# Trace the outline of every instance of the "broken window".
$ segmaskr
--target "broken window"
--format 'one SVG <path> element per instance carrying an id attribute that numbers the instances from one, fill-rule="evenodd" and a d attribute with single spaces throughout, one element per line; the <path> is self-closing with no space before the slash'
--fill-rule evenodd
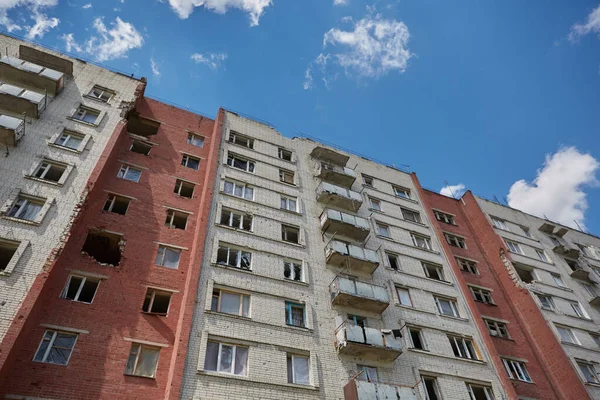
<path id="1" fill-rule="evenodd" d="M 444 235 L 448 244 L 454 247 L 456 247 L 466 249 L 466 244 L 464 240 L 464 238 L 449 234 L 444 234 Z"/>
<path id="2" fill-rule="evenodd" d="M 377 235 L 384 237 L 390 237 L 390 231 L 389 226 L 384 224 L 378 223 L 376 223 Z"/>
<path id="3" fill-rule="evenodd" d="M 254 140 L 238 133 L 233 131 L 231 131 L 229 137 L 229 142 L 232 143 L 252 149 L 254 144 Z"/>
<path id="4" fill-rule="evenodd" d="M 452 299 L 438 297 L 434 297 L 438 311 L 442 315 L 454 317 L 459 318 L 460 316 L 456 300 Z"/>
<path id="5" fill-rule="evenodd" d="M 176 184 L 173 192 L 183 197 L 189 198 L 193 198 L 192 197 L 194 190 L 195 185 L 189 182 L 181 180 L 182 179 L 176 179 Z"/>
<path id="6" fill-rule="evenodd" d="M 169 308 L 171 296 L 171 292 L 162 291 L 148 287 L 142 308 L 143 312 L 163 315 L 167 315 Z"/>
<path id="7" fill-rule="evenodd" d="M 472 340 L 467 338 L 452 336 L 448 336 L 449 341 L 455 356 L 468 359 L 472 359 L 476 360 L 479 359 L 474 345 Z"/>
<path id="8" fill-rule="evenodd" d="M 106 211 L 122 215 L 125 215 L 129 205 L 131 199 L 113 194 L 109 194 L 103 208 L 104 211 Z"/>
<path id="9" fill-rule="evenodd" d="M 100 282 L 99 279 L 90 278 L 82 276 L 70 275 L 64 288 L 59 298 L 91 304 L 94 298 Z"/>
<path id="10" fill-rule="evenodd" d="M 410 199 L 410 189 L 399 187 L 393 186 L 394 193 L 396 196 L 408 199 Z"/>
<path id="11" fill-rule="evenodd" d="M 188 218 L 188 214 L 169 209 L 167 212 L 167 217 L 165 222 L 165 226 L 172 228 L 180 229 L 185 230 Z"/>
<path id="12" fill-rule="evenodd" d="M 413 233 L 411 233 L 411 238 L 413 242 L 413 245 L 420 248 L 428 250 L 433 250 L 433 249 L 430 238 L 425 236 L 423 236 Z"/>
<path id="13" fill-rule="evenodd" d="M 234 168 L 249 172 L 254 172 L 255 166 L 255 162 L 240 157 L 230 152 L 228 153 L 227 164 L 228 165 Z"/>
<path id="14" fill-rule="evenodd" d="M 281 159 L 288 161 L 292 161 L 292 152 L 288 150 L 281 148 L 279 148 L 278 151 L 278 157 Z"/>
<path id="15" fill-rule="evenodd" d="M 78 150 L 81 144 L 85 137 L 85 135 L 80 133 L 65 130 L 56 140 L 54 143 L 55 145 L 65 147 L 74 150 Z"/>
<path id="16" fill-rule="evenodd" d="M 491 292 L 487 290 L 476 287 L 471 287 L 472 286 L 469 287 L 472 293 L 474 300 L 482 303 L 489 304 L 494 304 L 491 297 Z"/>
<path id="17" fill-rule="evenodd" d="M 148 143 L 138 140 L 134 140 L 130 148 L 130 151 L 147 156 L 149 153 L 152 147 L 152 145 Z"/>
<path id="18" fill-rule="evenodd" d="M 462 270 L 473 274 L 477 274 L 477 269 L 476 262 L 469 260 L 460 258 L 456 258 L 456 259 L 460 266 Z"/>
<path id="19" fill-rule="evenodd" d="M 221 213 L 220 224 L 223 225 L 238 229 L 241 229 L 247 231 L 252 231 L 252 226 L 253 216 L 245 214 L 226 209 L 222 209 Z"/>
<path id="20" fill-rule="evenodd" d="M 426 400 L 441 400 L 440 392 L 438 386 L 437 379 L 434 377 L 421 376 L 421 378 L 426 395 Z"/>
<path id="21" fill-rule="evenodd" d="M 385 253 L 388 260 L 389 266 L 389 267 L 395 270 L 399 270 L 400 266 L 400 263 L 397 255 L 387 252 Z"/>
<path id="22" fill-rule="evenodd" d="M 220 245 L 217 252 L 217 263 L 247 270 L 251 270 L 251 264 L 252 254 L 249 252 L 244 250 L 228 247 L 229 246 Z"/>
<path id="23" fill-rule="evenodd" d="M 358 364 L 357 366 L 357 370 L 363 372 L 357 376 L 357 379 L 362 380 L 364 380 L 370 382 L 377 382 L 379 381 L 376 367 L 372 367 Z"/>
<path id="24" fill-rule="evenodd" d="M 142 171 L 141 170 L 134 168 L 128 165 L 123 164 L 120 169 L 118 174 L 117 177 L 122 179 L 138 183 L 142 173 Z"/>
<path id="25" fill-rule="evenodd" d="M 565 258 L 565 260 L 568 265 L 571 269 L 573 271 L 577 271 L 581 269 L 577 261 Z"/>
<path id="26" fill-rule="evenodd" d="M 516 269 L 517 274 L 522 281 L 526 283 L 530 283 L 536 280 L 536 276 L 534 271 L 530 268 L 526 268 L 520 267 L 515 266 L 515 271 Z"/>
<path id="27" fill-rule="evenodd" d="M 410 327 L 408 328 L 412 344 L 412 348 L 417 349 L 424 350 L 424 346 L 423 341 L 421 335 L 421 330 L 416 328 Z"/>
<path id="28" fill-rule="evenodd" d="M 299 229 L 296 227 L 294 227 L 286 225 L 282 225 L 282 240 L 287 242 L 294 243 L 299 243 Z"/>
<path id="29" fill-rule="evenodd" d="M 287 279 L 301 282 L 303 281 L 302 272 L 302 263 L 300 262 L 288 261 L 284 261 L 284 275 L 285 279 Z"/>
<path id="30" fill-rule="evenodd" d="M 35 221 L 45 202 L 45 199 L 20 194 L 17 200 L 7 214 L 7 216 L 28 221 Z"/>
<path id="31" fill-rule="evenodd" d="M 247 375 L 248 365 L 248 347 L 243 346 L 226 344 L 208 340 L 205 359 L 204 370 L 243 376 Z"/>
<path id="32" fill-rule="evenodd" d="M 19 246 L 18 242 L 9 241 L 5 240 L 0 240 L 0 271 L 4 271 L 10 262 L 12 258 L 16 252 Z"/>
<path id="33" fill-rule="evenodd" d="M 98 119 L 100 115 L 100 111 L 95 109 L 80 105 L 72 117 L 72 119 L 90 124 L 96 125 L 100 122 Z"/>
<path id="34" fill-rule="evenodd" d="M 181 163 L 181 165 L 191 169 L 197 170 L 199 169 L 200 159 L 193 157 L 189 155 L 183 155 Z"/>
<path id="35" fill-rule="evenodd" d="M 236 197 L 244 198 L 248 200 L 253 200 L 254 189 L 246 185 L 234 182 L 229 181 L 225 181 L 224 184 L 224 190 L 223 188 L 224 193 L 232 195 Z"/>
<path id="36" fill-rule="evenodd" d="M 160 349 L 159 347 L 143 345 L 138 343 L 133 343 L 130 352 L 125 370 L 125 374 L 152 378 L 154 377 L 158 361 Z"/>
<path id="37" fill-rule="evenodd" d="M 287 354 L 287 363 L 288 383 L 298 384 L 303 385 L 310 385 L 310 378 L 309 357 L 305 356 L 301 356 L 293 354 Z"/>
<path id="38" fill-rule="evenodd" d="M 118 266 L 121 258 L 121 244 L 122 236 L 104 231 L 90 230 L 83 246 L 82 251 L 86 253 L 100 263 L 109 265 Z"/>
<path id="39" fill-rule="evenodd" d="M 155 261 L 155 265 L 161 266 L 173 269 L 177 269 L 180 260 L 181 250 L 170 247 L 165 246 L 160 244 Z"/>
<path id="40" fill-rule="evenodd" d="M 426 277 L 437 280 L 444 281 L 444 275 L 442 266 L 426 263 L 422 264 Z"/>
<path id="41" fill-rule="evenodd" d="M 435 210 L 433 210 L 435 216 L 438 221 L 444 222 L 448 224 L 455 225 L 454 217 L 450 214 Z"/>
<path id="42" fill-rule="evenodd" d="M 502 361 L 508 374 L 510 379 L 523 381 L 528 382 L 532 382 L 531 378 L 527 370 L 526 366 L 524 362 L 501 358 Z"/>
<path id="43" fill-rule="evenodd" d="M 200 136 L 195 134 L 189 133 L 188 136 L 187 143 L 193 145 L 197 147 L 203 147 L 204 142 L 204 138 Z"/>
<path id="44" fill-rule="evenodd" d="M 482 386 L 471 384 L 467 384 L 467 386 L 470 397 L 471 400 L 493 400 L 495 399 L 492 388 L 487 386 Z"/>
<path id="45" fill-rule="evenodd" d="M 510 338 L 508 331 L 507 325 L 505 323 L 494 320 L 484 319 L 486 325 L 491 336 L 503 338 Z"/>
<path id="46" fill-rule="evenodd" d="M 45 331 L 44 335 L 34 357 L 34 361 L 62 365 L 67 365 L 76 342 L 78 335 L 73 333 L 63 332 L 49 329 Z"/>
<path id="47" fill-rule="evenodd" d="M 362 177 L 364 185 L 371 187 L 373 186 L 373 184 L 374 178 L 370 176 L 366 175 L 363 174 Z"/>
<path id="48" fill-rule="evenodd" d="M 58 183 L 66 169 L 66 165 L 59 163 L 51 162 L 48 160 L 44 160 L 37 169 L 34 173 L 34 177 L 44 180 L 53 182 Z"/>
<path id="49" fill-rule="evenodd" d="M 417 223 L 422 223 L 420 215 L 418 212 L 402 208 L 401 207 L 402 216 L 403 214 L 403 219 L 406 220 Z"/>
<path id="50" fill-rule="evenodd" d="M 89 96 L 101 101 L 106 102 L 108 102 L 115 94 L 115 92 L 111 90 L 95 85 L 91 90 L 88 95 Z"/>
<path id="51" fill-rule="evenodd" d="M 299 327 L 305 327 L 305 305 L 286 301 L 285 304 L 285 316 L 286 324 L 289 325 Z"/>
<path id="52" fill-rule="evenodd" d="M 249 317 L 250 296 L 244 294 L 236 293 L 219 289 L 214 289 L 213 292 L 211 302 L 211 310 L 217 312 L 241 316 L 245 317 Z"/>
<path id="53" fill-rule="evenodd" d="M 279 177 L 281 182 L 294 185 L 294 172 L 280 169 L 279 172 Z"/>
<path id="54" fill-rule="evenodd" d="M 127 131 L 133 134 L 142 136 L 146 137 L 157 134 L 160 124 L 158 121 L 154 121 L 140 116 L 140 115 L 132 112 L 128 118 Z"/>

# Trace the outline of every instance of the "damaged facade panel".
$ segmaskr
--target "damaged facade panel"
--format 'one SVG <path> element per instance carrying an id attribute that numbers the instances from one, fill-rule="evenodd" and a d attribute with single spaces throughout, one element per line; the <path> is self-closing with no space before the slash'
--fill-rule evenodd
<path id="1" fill-rule="evenodd" d="M 89 230 L 86 240 L 83 246 L 82 251 L 86 253 L 100 263 L 114 266 L 118 266 L 120 264 L 122 252 L 125 245 L 125 242 L 122 235 L 114 233 L 98 230 Z"/>

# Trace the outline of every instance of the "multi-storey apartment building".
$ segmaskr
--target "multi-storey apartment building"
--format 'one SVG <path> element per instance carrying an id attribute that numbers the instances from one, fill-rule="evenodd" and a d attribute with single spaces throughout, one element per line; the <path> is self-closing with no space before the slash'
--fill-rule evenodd
<path id="1" fill-rule="evenodd" d="M 556 387 L 565 392 L 565 386 L 577 393 L 562 398 L 585 398 L 585 394 L 576 391 L 584 385 L 592 399 L 600 399 L 600 380 L 598 376 L 600 359 L 600 332 L 598 324 L 600 317 L 600 301 L 598 284 L 600 280 L 600 238 L 560 224 L 522 212 L 482 198 L 472 196 L 469 192 L 468 206 L 481 208 L 480 215 L 473 213 L 471 221 L 481 221 L 484 214 L 489 229 L 493 229 L 506 249 L 505 269 L 516 287 L 522 288 L 521 292 L 512 297 L 513 304 L 524 306 L 521 297 L 530 298 L 536 313 L 543 317 L 544 324 L 533 318 L 524 318 L 520 324 L 535 333 L 529 345 L 547 349 L 544 353 L 554 374 Z M 497 244 L 490 241 L 486 244 L 494 248 Z M 548 340 L 547 335 L 555 336 Z"/>
<path id="2" fill-rule="evenodd" d="M 506 387 L 514 387 L 514 394 L 520 399 L 547 399 L 588 398 L 573 369 L 568 368 L 569 363 L 550 330 L 546 327 L 533 299 L 520 283 L 515 284 L 500 256 L 504 245 L 494 233 L 492 226 L 502 227 L 506 233 L 512 223 L 493 215 L 525 215 L 518 211 L 494 204 L 486 220 L 470 191 L 460 199 L 450 198 L 421 188 L 422 197 L 432 220 L 437 222 L 436 229 L 438 237 L 443 238 L 443 246 L 457 275 L 468 303 L 476 316 L 476 321 L 493 357 L 494 362 Z M 543 222 L 526 221 L 526 218 L 518 218 L 522 220 L 517 229 L 510 230 L 520 236 L 517 240 L 533 244 L 541 250 L 533 233 Z M 563 285 L 560 289 L 566 289 L 566 281 L 557 274 L 545 277 L 545 281 Z M 510 241 L 510 248 L 519 250 Z M 515 237 L 507 233 L 509 239 L 514 241 Z M 420 188 L 417 178 L 413 175 L 415 183 Z M 525 270 L 518 275 L 526 278 Z"/>
<path id="3" fill-rule="evenodd" d="M 225 112 L 219 163 L 200 282 L 198 302 L 188 353 L 181 398 L 186 399 L 242 398 L 247 399 L 368 399 L 379 398 L 476 399 L 507 399 L 492 360 L 446 258 L 410 174 L 306 139 L 284 137 L 271 127 L 231 112 Z"/>
<path id="4" fill-rule="evenodd" d="M 86 185 L 121 119 L 121 115 L 144 89 L 145 82 L 80 61 L 0 34 L 0 153 L 0 288 L 0 342 L 4 339 L 13 320 L 18 332 L 27 313 L 27 305 L 23 308 L 25 298 L 38 278 L 43 279 L 43 274 L 60 251 L 81 203 L 86 197 Z M 4 344 L 15 339 L 14 334 L 4 340 Z M 6 354 L 3 350 L 0 354 L 0 366 Z"/>
<path id="5" fill-rule="evenodd" d="M 106 138 L 108 144 L 95 171 L 96 178 L 64 248 L 44 277 L 44 281 L 19 332 L 8 332 L 16 337 L 9 347 L 5 340 L 0 347 L 3 360 L 0 371 L 0 397 L 14 399 L 178 399 L 195 301 L 207 221 L 215 175 L 221 128 L 220 122 L 149 99 L 140 98 L 113 135 Z"/>

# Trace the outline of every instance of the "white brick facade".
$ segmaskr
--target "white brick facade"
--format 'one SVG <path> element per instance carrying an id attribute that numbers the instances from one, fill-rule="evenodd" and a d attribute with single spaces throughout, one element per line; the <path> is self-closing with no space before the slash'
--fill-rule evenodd
<path id="1" fill-rule="evenodd" d="M 506 229 L 494 228 L 497 234 L 504 239 L 518 244 L 523 254 L 510 253 L 516 267 L 521 266 L 534 269 L 534 282 L 525 284 L 538 304 L 550 327 L 557 336 L 567 356 L 585 384 L 586 378 L 577 362 L 589 363 L 594 366 L 595 372 L 600 372 L 600 339 L 595 340 L 594 336 L 600 335 L 598 327 L 600 313 L 597 307 L 589 303 L 600 294 L 600 238 L 557 224 L 481 198 L 476 199 L 493 227 L 492 218 L 504 221 Z M 600 399 L 600 377 L 595 384 L 586 384 L 590 396 L 595 399 Z M 579 250 L 579 257 L 576 253 L 566 256 L 554 250 L 556 246 L 551 236 L 567 249 Z M 554 310 L 543 308 L 536 294 L 551 296 Z M 574 335 L 574 343 L 562 340 L 557 327 L 569 329 Z M 584 271 L 575 273 L 567 263 L 566 259 L 574 260 Z M 580 304 L 585 313 L 583 317 L 577 316 L 575 310 L 570 304 Z M 543 261 L 538 255 L 535 249 L 544 251 L 548 261 Z M 545 224 L 553 229 L 546 232 L 539 229 Z M 565 234 L 561 236 L 559 232 L 561 228 L 565 228 Z M 527 236 L 524 228 L 528 229 L 531 236 Z M 552 275 L 560 277 L 558 281 Z M 564 287 L 559 286 L 561 281 Z"/>
<path id="2" fill-rule="evenodd" d="M 47 106 L 38 119 L 27 118 L 25 124 L 25 135 L 15 146 L 9 148 L 9 155 L 5 156 L 5 149 L 1 148 L 0 165 L 0 205 L 3 205 L 0 220 L 0 239 L 22 243 L 7 269 L 0 271 L 0 341 L 3 337 L 33 282 L 43 268 L 52 252 L 59 247 L 66 229 L 70 226 L 88 179 L 121 118 L 121 102 L 134 102 L 134 93 L 141 81 L 77 60 L 68 58 L 60 54 L 5 36 L 0 36 L 0 45 L 3 57 L 8 50 L 8 56 L 19 57 L 19 45 L 30 46 L 73 62 L 73 76 L 64 76 L 65 81 L 63 90 L 53 98 L 49 96 Z M 19 193 L 46 199 L 46 203 L 34 224 L 13 218 L 8 218 L 7 214 L 14 205 Z M 44 157 L 67 165 L 67 169 L 58 185 L 30 178 Z M 85 135 L 78 152 L 53 144 L 65 128 Z M 80 123 L 69 119 L 80 104 L 93 108 L 100 112 L 97 125 Z M 85 97 L 95 84 L 113 90 L 116 94 L 106 103 Z"/>
<path id="3" fill-rule="evenodd" d="M 344 399 L 344 387 L 357 372 L 357 364 L 376 367 L 379 381 L 398 385 L 415 386 L 415 398 L 424 398 L 423 386 L 418 384 L 421 375 L 435 376 L 443 399 L 470 400 L 466 383 L 492 387 L 496 400 L 506 398 L 486 349 L 456 283 L 455 278 L 422 206 L 409 174 L 339 151 L 350 158 L 347 166 L 356 172 L 357 178 L 351 189 L 362 194 L 363 204 L 357 212 L 339 210 L 368 219 L 371 232 L 363 246 L 376 251 L 380 264 L 372 275 L 327 264 L 324 250 L 332 235 L 322 235 L 319 217 L 326 206 L 316 200 L 316 192 L 321 180 L 315 176 L 315 166 L 319 161 L 310 155 L 314 148 L 321 145 L 307 139 L 287 139 L 266 125 L 226 112 L 217 178 L 219 191 L 214 194 L 200 282 L 198 301 L 185 370 L 182 392 L 182 399 Z M 367 317 L 367 326 L 378 329 L 401 330 L 404 352 L 392 362 L 338 354 L 335 347 L 335 331 L 347 318 L 347 313 Z M 391 303 L 382 314 L 332 305 L 329 284 L 340 274 L 350 274 L 365 282 L 385 287 Z M 248 347 L 247 371 L 242 376 L 204 370 L 208 340 Z M 234 316 L 211 310 L 213 288 L 232 291 L 251 296 L 249 316 Z M 216 264 L 219 243 L 252 252 L 251 271 Z M 286 354 L 309 356 L 310 376 L 308 385 L 288 383 Z M 223 227 L 219 223 L 223 207 L 254 216 L 252 232 Z M 455 357 L 448 338 L 449 334 L 470 338 L 478 348 L 481 362 Z M 306 328 L 286 326 L 285 301 L 306 305 Z M 440 316 L 433 296 L 456 299 L 461 318 Z M 224 193 L 224 180 L 250 185 L 253 189 L 253 201 Z M 254 172 L 247 172 L 225 165 L 229 151 L 255 161 Z M 284 263 L 288 259 L 302 262 L 304 283 L 284 278 Z M 289 244 L 281 240 L 281 224 L 300 227 L 299 244 Z M 422 260 L 443 267 L 446 283 L 425 277 Z M 425 350 L 412 350 L 406 325 L 421 329 Z M 254 139 L 253 149 L 228 142 L 231 130 Z M 433 251 L 423 250 L 413 245 L 411 232 L 430 237 Z M 298 198 L 298 213 L 281 210 L 281 194 Z M 400 305 L 395 286 L 402 286 L 410 291 L 412 308 Z M 400 207 L 418 212 L 423 223 L 414 223 L 403 218 Z M 279 181 L 279 169 L 294 171 L 294 186 Z M 391 239 L 375 235 L 376 222 L 388 224 Z M 399 257 L 400 267 L 397 271 L 390 268 L 385 251 L 393 252 Z M 392 184 L 411 190 L 410 200 L 395 196 Z M 380 199 L 383 212 L 370 211 L 367 195 Z M 293 151 L 292 163 L 278 158 L 279 147 Z M 374 177 L 373 187 L 363 186 L 361 173 Z M 334 239 L 345 239 L 339 233 Z"/>

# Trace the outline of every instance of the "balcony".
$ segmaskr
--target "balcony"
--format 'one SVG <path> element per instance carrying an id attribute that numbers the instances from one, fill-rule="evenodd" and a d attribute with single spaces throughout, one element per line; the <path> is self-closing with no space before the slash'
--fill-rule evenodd
<path id="1" fill-rule="evenodd" d="M 366 219 L 334 210 L 327 209 L 322 212 L 320 219 L 321 221 L 321 229 L 323 233 L 334 234 L 350 238 L 357 241 L 364 241 L 370 233 L 370 229 L 368 221 Z"/>
<path id="2" fill-rule="evenodd" d="M 333 306 L 349 307 L 350 308 L 372 312 L 380 314 L 388 307 L 390 301 L 387 289 L 383 286 L 375 285 L 338 276 L 330 285 L 331 302 Z"/>
<path id="3" fill-rule="evenodd" d="M 55 70 L 43 67 L 15 57 L 3 56 L 0 60 L 0 80 L 44 92 L 44 91 L 53 96 L 57 95 L 62 89 L 64 84 L 63 73 Z"/>
<path id="4" fill-rule="evenodd" d="M 351 187 L 356 179 L 356 173 L 351 169 L 344 167 L 326 163 L 322 162 L 317 164 L 316 169 L 316 176 L 321 179 L 328 182 L 345 187 Z"/>
<path id="5" fill-rule="evenodd" d="M 327 162 L 342 166 L 346 165 L 349 159 L 349 157 L 345 155 L 334 150 L 330 149 L 320 146 L 313 149 L 310 155 L 314 158 Z"/>
<path id="6" fill-rule="evenodd" d="M 348 244 L 338 241 L 332 240 L 327 245 L 325 251 L 326 259 L 328 264 L 336 265 L 340 267 L 347 268 L 350 272 L 356 271 L 364 273 L 371 274 L 376 270 L 379 265 L 379 258 L 376 252 L 359 246 Z"/>
<path id="7" fill-rule="evenodd" d="M 357 211 L 362 204 L 363 200 L 361 195 L 357 192 L 338 186 L 326 182 L 322 182 L 317 189 L 317 201 L 333 206 L 353 211 Z"/>
<path id="8" fill-rule="evenodd" d="M 7 148 L 16 146 L 17 142 L 22 138 L 25 132 L 25 125 L 23 120 L 6 115 L 0 114 L 0 147 L 5 147 Z"/>
<path id="9" fill-rule="evenodd" d="M 600 296 L 596 295 L 594 297 L 589 300 L 589 304 L 595 307 L 600 307 Z"/>
<path id="10" fill-rule="evenodd" d="M 417 395 L 414 389 L 410 387 L 375 382 L 371 382 L 355 378 L 346 384 L 344 388 L 344 400 L 395 400 L 399 399 L 406 400 L 417 400 Z"/>
<path id="11" fill-rule="evenodd" d="M 563 244 L 561 244 L 554 247 L 553 250 L 555 253 L 566 256 L 566 257 L 575 258 L 575 259 L 579 258 L 580 252 L 581 251 L 577 248 L 573 248 Z"/>
<path id="12" fill-rule="evenodd" d="M 392 362 L 403 353 L 402 340 L 395 337 L 394 333 L 399 334 L 400 330 L 390 330 L 388 329 L 380 330 L 373 328 L 359 326 L 347 321 L 342 324 L 335 332 L 336 338 L 336 348 L 339 353 L 344 355 L 382 362 Z"/>
<path id="13" fill-rule="evenodd" d="M 566 262 L 570 268 L 571 269 L 570 276 L 576 279 L 585 280 L 590 280 L 589 276 L 589 272 L 582 268 L 580 264 L 576 261 L 575 260 L 565 259 Z"/>
<path id="14" fill-rule="evenodd" d="M 30 117 L 37 119 L 46 106 L 47 97 L 43 94 L 39 93 L 16 86 L 1 82 L 0 83 L 0 109 L 20 115 L 25 114 Z"/>

